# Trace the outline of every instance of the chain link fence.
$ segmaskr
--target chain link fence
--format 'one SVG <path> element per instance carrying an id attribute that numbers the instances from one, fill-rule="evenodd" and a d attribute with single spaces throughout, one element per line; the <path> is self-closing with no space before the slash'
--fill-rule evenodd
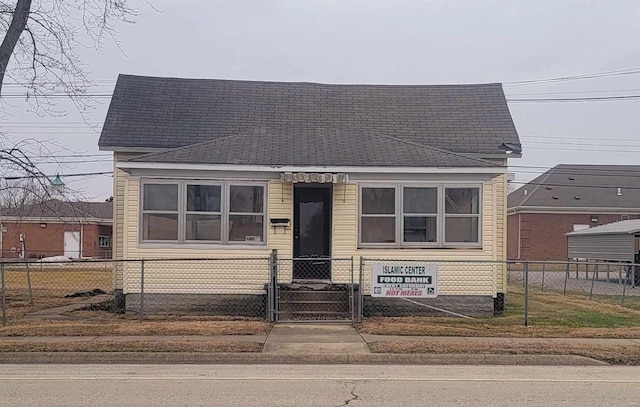
<path id="1" fill-rule="evenodd" d="M 355 312 L 357 285 L 354 279 L 354 258 L 317 258 L 277 258 L 275 269 L 278 275 L 275 296 L 277 300 L 275 304 L 274 321 L 348 321 L 355 320 L 356 316 Z"/>
<path id="2" fill-rule="evenodd" d="M 142 320 L 152 315 L 178 316 L 187 315 L 259 319 L 273 321 L 354 321 L 372 317 L 438 316 L 462 318 L 489 317 L 493 315 L 518 316 L 517 324 L 529 324 L 531 315 L 543 307 L 553 314 L 575 300 L 640 310 L 640 265 L 609 262 L 510 262 L 352 258 L 280 258 L 274 253 L 269 257 L 128 260 L 124 261 L 94 260 L 56 262 L 15 260 L 1 262 L 3 325 L 35 315 L 53 317 L 63 316 L 82 308 L 103 312 L 102 317 L 116 316 L 118 312 Z M 414 266 L 437 265 L 437 279 L 431 286 L 436 288 L 429 299 L 400 290 L 394 298 L 373 295 L 371 282 L 373 267 L 400 262 Z M 423 289 L 431 287 L 424 279 Z"/>
<path id="3" fill-rule="evenodd" d="M 110 301 L 113 283 L 113 261 L 90 261 L 76 262 L 10 261 L 0 262 L 1 300 L 3 325 L 7 324 L 10 318 L 20 319 L 32 313 L 39 313 L 47 315 L 44 311 L 49 310 L 53 313 L 63 313 L 67 311 L 61 307 L 73 305 L 86 301 L 87 297 L 101 296 L 101 300 Z"/>

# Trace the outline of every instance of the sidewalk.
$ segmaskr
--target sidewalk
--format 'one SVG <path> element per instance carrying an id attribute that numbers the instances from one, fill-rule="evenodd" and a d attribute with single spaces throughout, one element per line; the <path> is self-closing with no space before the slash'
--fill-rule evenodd
<path id="1" fill-rule="evenodd" d="M 601 346 L 640 346 L 640 339 L 554 338 L 451 337 L 403 336 L 358 334 L 352 326 L 344 324 L 276 324 L 268 335 L 224 335 L 150 336 L 78 336 L 36 337 L 0 337 L 0 344 L 28 344 L 45 349 L 47 345 L 78 343 L 96 344 L 96 351 L 80 352 L 0 352 L 0 363 L 365 363 L 388 364 L 474 364 L 601 365 L 606 363 L 582 356 L 541 354 L 537 355 L 507 354 L 425 354 L 371 353 L 369 345 L 381 342 L 401 343 L 406 342 L 458 345 L 488 344 L 498 349 L 503 345 L 540 345 L 550 344 L 568 346 L 596 345 Z M 109 352 L 100 351 L 100 344 L 127 343 L 199 343 L 214 342 L 231 344 L 256 343 L 261 352 L 244 352 L 228 353 L 171 351 Z"/>

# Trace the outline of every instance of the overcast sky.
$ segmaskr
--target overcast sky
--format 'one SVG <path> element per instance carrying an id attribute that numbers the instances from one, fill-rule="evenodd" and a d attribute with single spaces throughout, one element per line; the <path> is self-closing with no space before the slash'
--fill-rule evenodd
<path id="1" fill-rule="evenodd" d="M 119 26 L 121 50 L 109 42 L 101 54 L 88 50 L 81 51 L 91 78 L 97 82 L 92 94 L 110 95 L 118 73 L 160 76 L 335 83 L 401 84 L 442 84 L 502 82 L 508 99 L 609 97 L 640 95 L 640 73 L 530 85 L 508 84 L 514 82 L 640 68 L 640 0 L 572 1 L 568 0 L 494 1 L 398 1 L 301 0 L 279 1 L 151 0 L 158 13 L 141 1 L 129 0 L 142 11 L 135 24 Z M 546 168 L 559 163 L 640 164 L 640 99 L 568 102 L 510 102 L 510 108 L 524 148 L 523 158 L 511 161 L 517 181 L 528 181 Z M 98 151 L 97 141 L 110 99 L 99 97 L 100 104 L 89 116 L 99 127 L 93 131 L 70 106 L 65 117 L 38 117 L 19 99 L 12 99 L 0 116 L 3 130 L 20 137 L 55 140 L 75 153 L 93 156 L 64 158 L 65 166 L 44 164 L 46 173 L 71 174 L 112 170 L 109 154 Z M 112 194 L 111 177 L 105 176 L 62 178 L 72 188 L 81 189 L 91 199 L 104 199 Z"/>

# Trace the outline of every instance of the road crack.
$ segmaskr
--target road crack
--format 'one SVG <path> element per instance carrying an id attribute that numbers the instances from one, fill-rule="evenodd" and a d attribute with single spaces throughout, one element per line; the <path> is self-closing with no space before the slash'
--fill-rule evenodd
<path id="1" fill-rule="evenodd" d="M 352 402 L 357 400 L 361 400 L 359 396 L 359 395 L 356 394 L 357 384 L 356 382 L 344 382 L 343 385 L 348 389 L 351 396 L 351 397 L 345 400 L 343 404 L 336 406 L 337 407 L 342 407 L 347 406 Z"/>

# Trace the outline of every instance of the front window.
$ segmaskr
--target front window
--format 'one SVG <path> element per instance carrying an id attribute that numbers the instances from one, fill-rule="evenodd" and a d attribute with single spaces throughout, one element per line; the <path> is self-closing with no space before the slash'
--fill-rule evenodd
<path id="1" fill-rule="evenodd" d="M 243 242 L 260 242 L 263 240 L 264 220 L 264 196 L 263 187 L 259 186 L 235 186 L 230 186 L 229 201 L 229 240 Z"/>
<path id="2" fill-rule="evenodd" d="M 362 204 L 361 233 L 363 243 L 396 243 L 396 197 L 394 188 L 362 188 Z"/>
<path id="3" fill-rule="evenodd" d="M 445 241 L 459 243 L 479 243 L 479 238 L 480 199 L 478 188 L 445 188 Z"/>
<path id="4" fill-rule="evenodd" d="M 178 209 L 178 184 L 148 184 L 144 186 L 143 201 L 143 240 L 178 241 L 178 220 L 179 216 Z"/>
<path id="5" fill-rule="evenodd" d="M 181 243 L 199 243 L 203 242 L 220 243 L 244 242 L 249 243 L 260 243 L 264 241 L 265 230 L 264 226 L 265 210 L 264 202 L 266 189 L 264 185 L 244 185 L 231 182 L 209 183 L 202 183 L 183 181 L 157 183 L 150 181 L 142 183 L 142 219 L 141 223 L 142 241 L 169 241 Z"/>
<path id="6" fill-rule="evenodd" d="M 480 242 L 480 202 L 481 196 L 479 187 L 452 187 L 441 185 L 426 186 L 416 185 L 396 185 L 394 186 L 362 186 L 360 190 L 360 229 L 359 240 L 361 246 L 368 247 L 404 246 L 409 247 L 437 247 L 478 246 Z"/>

